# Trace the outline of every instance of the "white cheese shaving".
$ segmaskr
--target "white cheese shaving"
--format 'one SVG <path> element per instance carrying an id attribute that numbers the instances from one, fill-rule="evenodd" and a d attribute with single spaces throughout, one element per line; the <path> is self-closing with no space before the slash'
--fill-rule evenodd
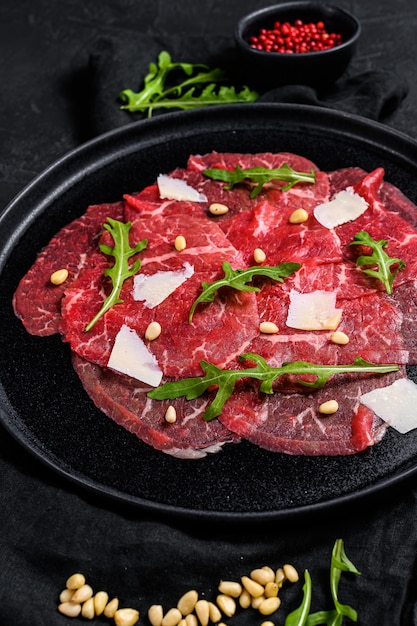
<path id="1" fill-rule="evenodd" d="M 358 194 L 354 192 L 352 186 L 343 191 L 338 192 L 331 201 L 322 204 L 315 207 L 314 211 L 314 215 L 318 222 L 328 229 L 330 229 L 350 221 L 354 220 L 364 213 L 368 207 L 368 203 Z"/>
<path id="2" fill-rule="evenodd" d="M 204 194 L 200 193 L 189 185 L 184 181 L 180 179 L 170 177 L 169 175 L 160 174 L 157 178 L 157 182 L 161 199 L 167 199 L 185 201 L 206 202 L 207 198 Z"/>
<path id="3" fill-rule="evenodd" d="M 417 385 L 408 379 L 399 379 L 387 387 L 375 389 L 361 396 L 360 401 L 394 429 L 403 434 L 417 428 Z"/>
<path id="4" fill-rule="evenodd" d="M 319 290 L 307 293 L 300 293 L 293 289 L 290 291 L 290 303 L 286 323 L 288 327 L 304 330 L 335 330 L 340 322 L 343 310 L 335 308 L 336 300 L 336 293 Z"/>
<path id="5" fill-rule="evenodd" d="M 155 356 L 151 354 L 142 340 L 133 329 L 124 324 L 120 329 L 116 337 L 115 341 L 107 366 L 112 369 L 132 377 L 153 387 L 157 387 L 160 383 L 162 378 L 162 372 L 159 367 Z"/>
<path id="6" fill-rule="evenodd" d="M 187 262 L 183 264 L 184 270 L 176 271 L 159 271 L 151 275 L 136 274 L 134 278 L 132 296 L 135 301 L 144 301 L 146 307 L 151 309 L 157 306 L 162 302 L 178 288 L 183 283 L 194 274 L 194 267 Z"/>

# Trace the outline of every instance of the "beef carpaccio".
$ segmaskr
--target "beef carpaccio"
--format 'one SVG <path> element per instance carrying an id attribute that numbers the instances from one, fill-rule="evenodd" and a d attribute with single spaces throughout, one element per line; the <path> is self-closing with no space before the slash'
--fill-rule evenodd
<path id="1" fill-rule="evenodd" d="M 417 362 L 417 346 L 413 328 L 417 318 L 417 212 L 413 204 L 396 188 L 385 181 L 382 168 L 368 173 L 356 167 L 325 173 L 307 158 L 289 153 L 191 155 L 186 166 L 170 173 L 202 196 L 197 200 L 162 198 L 157 182 L 137 193 L 128 193 L 116 203 L 89 206 L 85 214 L 57 233 L 21 281 L 14 296 L 14 309 L 29 333 L 41 336 L 59 333 L 72 349 L 73 365 L 88 395 L 104 413 L 152 447 L 180 458 L 199 458 L 220 450 L 225 443 L 236 444 L 243 438 L 270 451 L 296 455 L 347 455 L 359 452 L 383 439 L 387 425 L 360 402 L 361 394 L 406 376 L 405 365 Z M 241 379 L 218 418 L 207 422 L 202 417 L 211 397 L 211 391 L 196 399 L 151 400 L 147 395 L 152 386 L 107 366 L 121 327 L 126 326 L 140 338 L 162 374 L 162 382 L 202 376 L 201 360 L 225 369 L 243 369 L 239 356 L 247 352 L 263 356 L 272 368 L 293 361 L 340 365 L 352 363 L 357 356 L 375 363 L 398 363 L 398 372 L 381 375 L 348 373 L 333 377 L 321 389 L 312 391 L 291 380 L 280 379 L 272 395 L 260 392 L 258 381 Z M 155 307 L 134 297 L 134 276 L 124 280 L 119 299 L 88 332 L 84 330 L 111 290 L 111 282 L 105 271 L 115 260 L 99 248 L 99 244 L 113 245 L 110 233 L 103 226 L 108 218 L 131 224 L 130 245 L 146 239 L 148 245 L 133 258 L 140 258 L 139 276 L 148 277 L 160 272 L 184 273 L 184 268 L 193 268 L 188 277 Z M 337 328 L 350 339 L 346 344 L 332 342 L 330 330 L 297 330 L 286 325 L 291 293 L 307 294 L 317 290 L 335 294 L 336 308 L 342 312 Z M 213 301 L 197 306 L 190 324 L 189 313 L 204 284 L 221 278 L 225 260 L 236 270 L 258 265 L 299 264 L 299 268 L 280 283 L 267 277 L 255 279 L 258 291 L 246 292 L 225 288 L 218 291 Z M 206 169 L 280 168 L 285 164 L 300 172 L 315 171 L 315 183 L 300 182 L 283 192 L 284 181 L 272 180 L 253 198 L 246 182 L 227 190 L 226 185 L 203 174 Z M 350 245 L 355 234 L 365 230 L 376 240 L 387 239 L 390 256 L 400 258 L 406 265 L 395 277 L 395 290 L 388 296 L 381 282 L 357 268 L 358 246 Z M 367 202 L 367 209 L 357 218 L 332 228 L 324 227 L 313 215 L 314 208 L 331 200 L 340 190 L 352 189 Z M 319 405 L 329 400 L 337 400 L 340 408 L 330 416 L 319 412 Z M 146 328 L 156 320 L 162 331 L 155 340 L 145 339 Z M 60 269 L 68 270 L 67 280 L 57 285 L 50 283 L 51 274 Z M 298 208 L 307 211 L 307 220 L 292 224 L 288 217 Z M 273 322 L 279 331 L 271 334 L 259 332 L 262 321 Z M 227 206 L 228 212 L 218 215 L 208 211 L 213 202 Z M 170 424 L 165 417 L 168 406 L 174 406 L 177 420 Z M 255 249 L 262 249 L 266 260 L 254 261 Z M 187 245 L 181 250 L 173 244 L 180 235 Z"/>

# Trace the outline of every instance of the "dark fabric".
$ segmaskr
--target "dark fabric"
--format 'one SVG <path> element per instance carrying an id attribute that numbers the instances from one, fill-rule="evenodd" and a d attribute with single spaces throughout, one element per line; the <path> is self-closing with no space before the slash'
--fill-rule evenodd
<path id="1" fill-rule="evenodd" d="M 237 53 L 229 38 L 212 36 L 206 37 L 156 36 L 145 35 L 139 36 L 124 36 L 99 37 L 90 47 L 89 73 L 91 115 L 90 126 L 97 134 L 145 117 L 142 113 L 130 113 L 120 109 L 122 102 L 118 97 L 121 91 L 128 88 L 138 92 L 143 86 L 143 80 L 150 62 L 156 62 L 160 51 L 167 50 L 171 55 L 173 61 L 182 62 L 204 63 L 212 67 L 219 67 L 226 71 L 232 84 L 237 84 L 241 81 L 242 71 Z M 260 93 L 259 101 L 268 102 L 299 103 L 333 108 L 381 121 L 396 110 L 408 93 L 408 85 L 406 79 L 390 69 L 379 68 L 339 79 L 334 85 L 320 89 L 305 85 L 285 85 Z"/>
<path id="2" fill-rule="evenodd" d="M 378 499 L 363 497 L 341 510 L 325 510 L 322 516 L 307 515 L 290 522 L 246 524 L 187 521 L 127 507 L 80 486 L 38 461 L 0 425 L 0 626 L 68 626 L 89 623 L 95 626 L 114 623 L 102 617 L 91 620 L 66 618 L 57 612 L 58 597 L 68 575 L 81 570 L 95 590 L 104 589 L 120 599 L 120 605 L 140 609 L 140 624 L 149 624 L 145 614 L 152 603 L 161 603 L 167 611 L 185 591 L 194 588 L 206 599 L 215 599 L 220 578 L 236 580 L 263 565 L 277 567 L 289 561 L 301 572 L 308 568 L 313 582 L 313 610 L 331 608 L 328 573 L 332 547 L 336 538 L 344 539 L 347 555 L 362 573 L 359 577 L 343 573 L 339 590 L 340 600 L 357 608 L 360 626 L 417 626 L 417 482 L 412 470 L 408 481 L 380 493 Z M 119 90 L 139 87 L 150 63 L 163 48 L 170 52 L 174 60 L 200 62 L 223 67 L 233 79 L 235 55 L 232 32 L 236 22 L 246 11 L 265 6 L 263 0 L 104 0 L 89 3 L 82 0 L 3 0 L 0 6 L 0 210 L 44 168 L 80 143 L 113 128 L 142 118 L 120 110 Z M 363 31 L 358 50 L 346 75 L 335 85 L 319 91 L 301 86 L 281 87 L 261 95 L 262 99 L 333 107 L 381 121 L 417 139 L 417 82 L 415 76 L 417 7 L 414 0 L 379 0 L 341 0 L 340 5 L 353 11 L 362 22 Z M 283 626 L 287 613 L 301 602 L 302 583 L 282 589 L 282 608 L 271 618 L 275 626 Z M 258 626 L 266 619 L 250 608 L 224 620 L 230 626 Z M 9 374 L 19 372 L 22 382 L 33 373 L 22 371 L 11 350 Z M 59 380 L 52 379 L 50 393 L 60 393 Z M 0 291 L 0 310 L 11 305 Z"/>

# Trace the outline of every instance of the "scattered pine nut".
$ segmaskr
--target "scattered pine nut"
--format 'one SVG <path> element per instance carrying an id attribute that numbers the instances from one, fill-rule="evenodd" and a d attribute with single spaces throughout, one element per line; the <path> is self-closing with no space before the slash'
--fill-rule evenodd
<path id="1" fill-rule="evenodd" d="M 162 621 L 162 626 L 178 626 L 178 625 L 182 618 L 182 616 L 180 612 L 177 608 L 171 608 L 165 615 Z"/>
<path id="2" fill-rule="evenodd" d="M 198 594 L 196 590 L 190 590 L 181 597 L 178 602 L 177 607 L 181 613 L 184 617 L 191 613 L 194 609 L 198 600 Z M 168 412 L 170 408 L 175 412 L 174 406 L 169 406 L 165 418 L 168 422 Z M 174 416 L 176 420 L 176 412 Z"/>
<path id="3" fill-rule="evenodd" d="M 64 615 L 68 617 L 77 617 L 80 615 L 81 611 L 81 604 L 77 603 L 74 603 L 70 601 L 71 602 L 66 602 L 59 604 L 58 609 L 59 612 Z"/>
<path id="4" fill-rule="evenodd" d="M 209 620 L 209 605 L 207 600 L 201 599 L 196 602 L 195 607 L 195 612 L 201 625 L 202 626 L 208 626 Z"/>
<path id="5" fill-rule="evenodd" d="M 139 612 L 135 609 L 127 608 L 123 608 L 125 609 L 120 609 L 116 611 L 114 615 L 114 619 L 116 626 L 133 626 L 138 622 L 139 618 Z"/>
<path id="6" fill-rule="evenodd" d="M 276 572 L 275 582 L 277 583 L 279 588 L 283 585 L 284 582 L 286 577 L 285 576 L 284 571 L 282 568 L 278 568 Z"/>
<path id="7" fill-rule="evenodd" d="M 67 279 L 69 274 L 67 269 L 64 268 L 62 269 L 57 270 L 51 274 L 50 278 L 50 282 L 55 285 L 60 285 L 64 283 Z"/>
<path id="8" fill-rule="evenodd" d="M 264 334 L 275 334 L 279 332 L 279 330 L 275 323 L 268 321 L 264 321 L 266 322 L 261 322 L 259 326 L 259 331 Z"/>
<path id="9" fill-rule="evenodd" d="M 241 608 L 246 609 L 250 607 L 251 605 L 251 597 L 249 593 L 246 589 L 243 589 L 243 590 L 239 597 L 239 604 Z"/>
<path id="10" fill-rule="evenodd" d="M 77 589 L 81 587 L 86 583 L 84 575 L 79 573 L 75 573 L 67 579 L 66 583 L 66 587 L 73 590 Z"/>
<path id="11" fill-rule="evenodd" d="M 335 400 L 330 400 L 321 404 L 318 409 L 319 412 L 326 415 L 330 415 L 336 413 L 339 407 L 338 402 Z"/>
<path id="12" fill-rule="evenodd" d="M 225 581 L 221 580 L 218 586 L 218 590 L 222 593 L 230 596 L 236 598 L 240 596 L 242 592 L 242 586 L 239 582 L 231 581 Z"/>
<path id="13" fill-rule="evenodd" d="M 271 581 L 266 584 L 265 589 L 265 597 L 267 598 L 272 597 L 276 597 L 278 594 L 279 588 L 278 584 L 274 581 Z"/>
<path id="14" fill-rule="evenodd" d="M 192 613 L 185 617 L 186 626 L 198 626 L 198 620 L 196 616 Z"/>
<path id="15" fill-rule="evenodd" d="M 175 407 L 171 405 L 169 405 L 166 411 L 165 416 L 165 421 L 168 423 L 175 423 L 177 418 L 177 415 Z"/>
<path id="16" fill-rule="evenodd" d="M 152 341 L 156 339 L 160 336 L 162 330 L 161 325 L 156 321 L 152 321 L 148 326 L 145 332 L 145 339 L 149 341 Z"/>
<path id="17" fill-rule="evenodd" d="M 149 608 L 148 613 L 148 618 L 151 624 L 151 626 L 162 626 L 163 614 L 163 609 L 162 605 L 153 605 Z"/>
<path id="18" fill-rule="evenodd" d="M 263 601 L 259 607 L 259 612 L 263 615 L 270 615 L 276 611 L 277 611 L 281 603 L 281 601 L 279 597 L 271 597 L 263 600 Z"/>
<path id="19" fill-rule="evenodd" d="M 221 203 L 212 203 L 209 207 L 209 212 L 214 215 L 222 215 L 226 214 L 229 210 L 229 207 Z"/>
<path id="20" fill-rule="evenodd" d="M 108 596 L 107 592 L 103 591 L 98 591 L 95 595 L 93 599 L 94 603 L 95 614 L 98 616 L 102 614 L 108 602 Z"/>
<path id="21" fill-rule="evenodd" d="M 223 594 L 219 594 L 216 599 L 217 605 L 222 612 L 228 617 L 232 617 L 236 610 L 236 603 L 233 597 Z"/>
<path id="22" fill-rule="evenodd" d="M 93 596 L 93 590 L 90 585 L 86 584 L 84 584 L 84 585 L 80 587 L 75 591 L 73 596 L 72 597 L 71 601 L 75 603 L 81 603 L 85 602 Z"/>
<path id="23" fill-rule="evenodd" d="M 217 605 L 212 602 L 208 602 L 209 608 L 209 618 L 212 623 L 217 624 L 221 619 L 221 613 Z"/>
<path id="24" fill-rule="evenodd" d="M 87 619 L 93 619 L 95 615 L 94 599 L 91 597 L 86 601 L 82 604 L 81 613 L 82 617 L 86 618 Z"/>
<path id="25" fill-rule="evenodd" d="M 264 592 L 263 586 L 258 583 L 247 576 L 242 576 L 241 581 L 243 585 L 250 595 L 254 598 L 260 597 Z"/>
<path id="26" fill-rule="evenodd" d="M 60 602 L 63 603 L 71 601 L 72 597 L 74 594 L 75 590 L 70 589 L 66 588 L 61 593 L 59 597 Z"/>
<path id="27" fill-rule="evenodd" d="M 114 617 L 119 605 L 119 601 L 117 597 L 115 598 L 114 598 L 108 603 L 104 609 L 103 613 L 105 617 L 109 617 L 110 618 Z"/>
<path id="28" fill-rule="evenodd" d="M 341 345 L 345 345 L 349 342 L 349 338 L 344 332 L 340 331 L 336 331 L 331 334 L 330 338 L 333 343 Z"/>
<path id="29" fill-rule="evenodd" d="M 283 570 L 286 578 L 292 583 L 298 582 L 299 578 L 298 572 L 297 571 L 293 565 L 289 564 L 286 564 L 283 566 Z"/>
<path id="30" fill-rule="evenodd" d="M 262 622 L 260 626 L 274 626 L 274 623 L 271 621 L 266 621 Z"/>
<path id="31" fill-rule="evenodd" d="M 184 236 L 180 235 L 178 235 L 175 240 L 174 245 L 175 249 L 180 252 L 186 248 L 186 240 Z"/>
<path id="32" fill-rule="evenodd" d="M 259 248 L 257 248 L 254 250 L 253 257 L 256 263 L 262 263 L 266 260 L 266 256 L 265 252 L 261 249 Z"/>
<path id="33" fill-rule="evenodd" d="M 256 610 L 258 610 L 265 599 L 265 597 L 266 596 L 262 595 L 257 597 L 252 597 L 251 602 L 251 607 Z"/>
<path id="34" fill-rule="evenodd" d="M 269 571 L 259 568 L 258 569 L 252 570 L 250 574 L 250 578 L 256 582 L 260 584 L 265 586 L 268 582 L 272 582 L 274 579 L 274 574 L 273 570 Z"/>
<path id="35" fill-rule="evenodd" d="M 305 209 L 301 208 L 294 211 L 293 211 L 289 218 L 289 222 L 293 224 L 298 224 L 303 223 L 307 221 L 309 216 L 307 211 Z"/>

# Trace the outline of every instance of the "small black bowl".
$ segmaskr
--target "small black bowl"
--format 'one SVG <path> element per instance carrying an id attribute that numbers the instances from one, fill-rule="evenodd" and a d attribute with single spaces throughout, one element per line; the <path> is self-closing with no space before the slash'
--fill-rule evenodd
<path id="1" fill-rule="evenodd" d="M 345 10 L 334 5 L 322 4 L 316 1 L 297 0 L 278 4 L 251 13 L 240 19 L 235 30 L 235 39 L 239 54 L 240 72 L 249 84 L 259 89 L 268 89 L 285 84 L 306 84 L 312 86 L 322 86 L 334 83 L 346 70 L 353 56 L 361 30 L 360 22 L 351 14 Z M 260 28 L 271 29 L 276 21 L 293 23 L 297 19 L 310 23 L 324 22 L 327 32 L 339 33 L 342 38 L 342 43 L 332 48 L 314 52 L 292 53 L 269 52 L 255 49 L 249 43 L 250 38 L 259 34 Z"/>

